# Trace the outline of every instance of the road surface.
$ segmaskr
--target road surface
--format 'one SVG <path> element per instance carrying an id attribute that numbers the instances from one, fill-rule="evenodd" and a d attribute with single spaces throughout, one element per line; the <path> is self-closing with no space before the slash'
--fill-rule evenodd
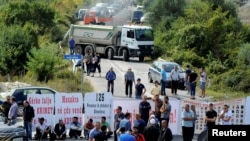
<path id="1" fill-rule="evenodd" d="M 141 83 L 144 84 L 147 90 L 146 94 L 148 97 L 152 97 L 151 93 L 150 92 L 154 84 L 148 82 L 148 68 L 152 65 L 148 62 L 140 62 L 139 63 L 138 58 L 130 58 L 130 61 L 128 62 L 123 61 L 121 58 L 115 58 L 114 60 L 102 59 L 101 62 L 101 66 L 102 72 L 100 78 L 98 72 L 97 74 L 96 72 L 94 77 L 86 76 L 86 74 L 84 74 L 84 79 L 89 81 L 93 87 L 96 92 L 100 92 L 107 91 L 107 82 L 105 78 L 106 72 L 112 67 L 115 72 L 117 77 L 115 81 L 114 88 L 114 96 L 117 97 L 122 97 L 127 98 L 125 94 L 124 74 L 128 69 L 130 66 L 135 74 L 135 79 L 139 78 L 141 79 Z M 187 93 L 187 91 L 177 89 L 177 96 L 171 94 L 171 90 L 168 88 L 166 88 L 166 92 L 169 97 L 174 97 L 183 99 L 190 98 L 190 97 Z M 205 98 L 201 98 L 197 96 L 200 94 L 196 94 L 196 100 L 203 101 L 207 101 L 210 99 Z M 132 98 L 134 98 L 134 92 L 133 93 Z M 134 88 L 133 87 L 133 92 L 134 90 Z"/>

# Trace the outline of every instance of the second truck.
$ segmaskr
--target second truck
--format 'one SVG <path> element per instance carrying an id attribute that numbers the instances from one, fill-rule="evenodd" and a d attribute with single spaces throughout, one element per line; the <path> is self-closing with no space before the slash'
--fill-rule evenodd
<path id="1" fill-rule="evenodd" d="M 72 36 L 75 41 L 75 53 L 85 55 L 89 50 L 92 54 L 95 52 L 99 53 L 102 56 L 107 58 L 112 59 L 116 56 L 122 56 L 124 61 L 129 61 L 129 57 L 138 57 L 140 61 L 144 61 L 144 57 L 147 56 L 152 57 L 153 53 L 154 43 L 154 39 L 153 32 L 152 28 L 148 26 L 134 25 L 114 26 L 92 25 L 71 25 L 70 28 L 64 37 L 64 42 L 68 41 Z"/>

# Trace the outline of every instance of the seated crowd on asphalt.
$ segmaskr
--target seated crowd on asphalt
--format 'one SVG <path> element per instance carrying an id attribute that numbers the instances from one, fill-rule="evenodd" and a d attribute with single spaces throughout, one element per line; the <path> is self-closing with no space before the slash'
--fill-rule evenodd
<path id="1" fill-rule="evenodd" d="M 155 95 L 153 99 L 155 110 L 151 109 L 151 104 L 147 101 L 147 97 L 148 96 L 144 95 L 138 105 L 139 113 L 137 113 L 134 121 L 131 121 L 131 113 L 122 113 L 122 107 L 118 106 L 114 114 L 114 131 L 111 131 L 110 123 L 107 121 L 105 116 L 102 117 L 100 121 L 93 122 L 91 118 L 84 124 L 78 121 L 78 117 L 72 117 L 72 121 L 69 126 L 69 132 L 67 136 L 67 129 L 65 126 L 64 121 L 60 119 L 55 126 L 48 125 L 43 121 L 48 121 L 51 119 L 45 119 L 42 117 L 39 118 L 38 124 L 32 125 L 35 115 L 33 107 L 32 107 L 27 100 L 23 102 L 24 107 L 23 112 L 23 117 L 24 127 L 26 130 L 27 140 L 32 140 L 32 126 L 36 128 L 36 133 L 34 139 L 38 140 L 48 138 L 48 135 L 50 140 L 64 140 L 68 136 L 72 139 L 79 139 L 84 135 L 85 139 L 92 141 L 106 141 L 110 138 L 113 133 L 115 141 L 171 141 L 173 138 L 171 129 L 168 126 L 170 121 L 171 105 L 171 101 L 169 102 L 168 96 L 165 96 L 163 100 L 160 99 L 159 95 Z M 183 140 L 188 141 L 192 141 L 194 133 L 197 117 L 196 113 L 195 106 L 186 104 L 183 109 L 181 114 L 182 126 L 182 132 Z M 16 123 L 18 111 L 18 107 L 15 98 L 8 96 L 6 101 L 2 104 L 5 120 L 5 124 L 11 125 Z M 217 116 L 217 112 L 213 108 L 213 103 L 209 104 L 209 109 L 204 116 L 205 116 L 206 127 L 205 130 L 211 128 L 215 125 Z M 232 125 L 232 111 L 230 110 L 228 105 L 224 105 L 223 109 L 218 116 L 221 122 L 220 125 Z"/>

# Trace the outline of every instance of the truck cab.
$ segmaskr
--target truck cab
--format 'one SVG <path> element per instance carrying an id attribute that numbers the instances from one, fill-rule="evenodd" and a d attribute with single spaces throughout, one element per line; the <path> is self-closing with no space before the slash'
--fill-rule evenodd
<path id="1" fill-rule="evenodd" d="M 144 60 L 144 56 L 151 56 L 153 51 L 154 45 L 153 46 L 154 40 L 153 31 L 151 27 L 136 25 L 130 25 L 126 26 L 123 26 L 122 30 L 121 41 L 121 46 L 125 46 L 127 47 L 129 56 L 134 57 L 139 57 L 139 60 L 142 61 Z"/>

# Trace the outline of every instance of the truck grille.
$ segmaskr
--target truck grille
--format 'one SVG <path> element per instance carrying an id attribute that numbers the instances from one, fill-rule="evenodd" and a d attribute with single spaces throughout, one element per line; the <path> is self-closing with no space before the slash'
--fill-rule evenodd
<path id="1" fill-rule="evenodd" d="M 138 46 L 141 52 L 142 51 L 151 51 L 151 46 L 153 45 L 138 45 Z"/>

